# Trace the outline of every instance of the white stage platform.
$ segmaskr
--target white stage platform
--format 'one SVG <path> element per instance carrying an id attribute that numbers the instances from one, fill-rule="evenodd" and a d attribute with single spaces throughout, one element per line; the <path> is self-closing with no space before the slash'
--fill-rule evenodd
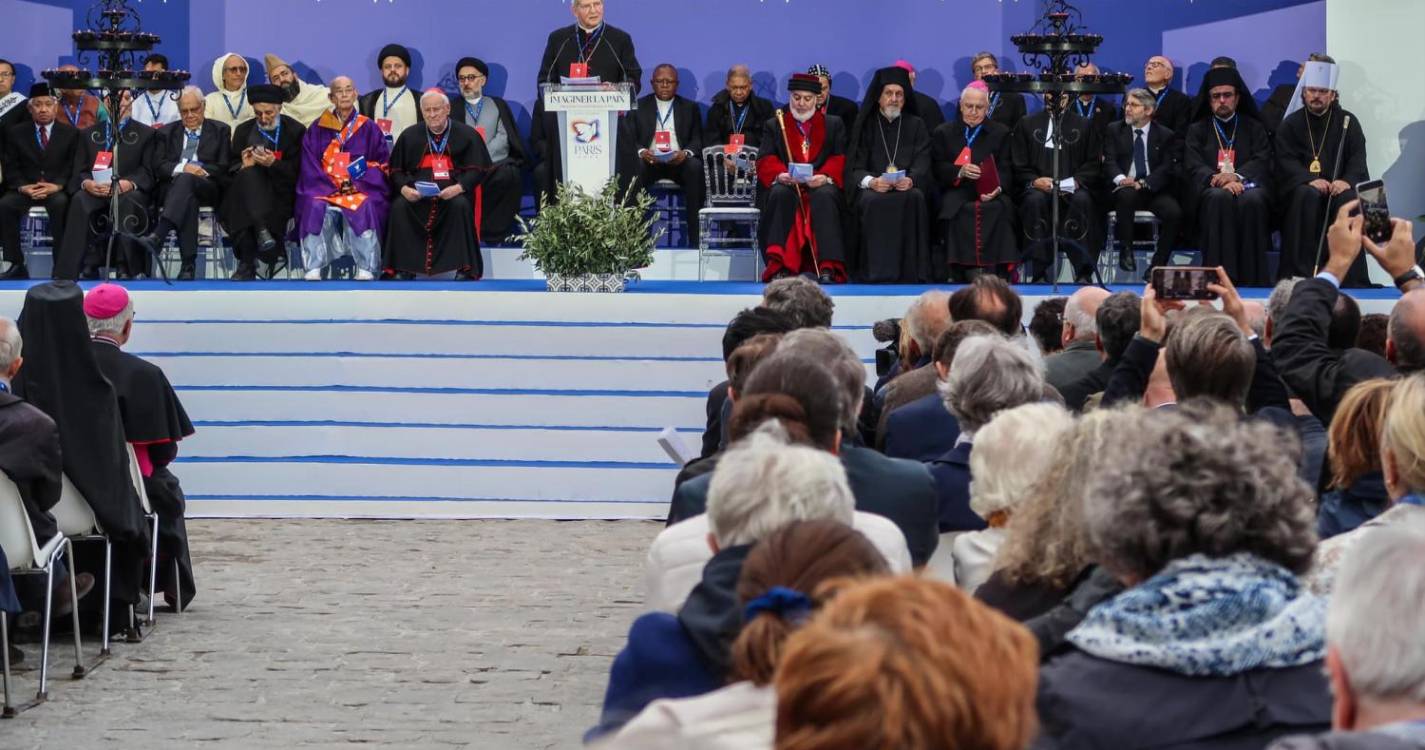
<path id="1" fill-rule="evenodd" d="M 738 310 L 759 303 L 760 284 L 643 281 L 624 294 L 549 294 L 539 281 L 329 283 L 131 283 L 138 315 L 130 349 L 166 370 L 199 431 L 182 445 L 176 470 L 189 497 L 189 516 L 457 518 L 662 518 L 677 469 L 654 441 L 661 428 L 676 427 L 694 450 L 700 444 L 707 388 L 723 379 L 720 344 L 725 324 Z M 873 369 L 872 322 L 901 314 L 923 287 L 835 287 L 836 325 Z M 0 284 L 0 314 L 18 315 L 26 284 Z M 1366 292 L 1363 309 L 1383 312 L 1396 295 Z M 1025 287 L 1026 316 L 1049 289 Z"/>

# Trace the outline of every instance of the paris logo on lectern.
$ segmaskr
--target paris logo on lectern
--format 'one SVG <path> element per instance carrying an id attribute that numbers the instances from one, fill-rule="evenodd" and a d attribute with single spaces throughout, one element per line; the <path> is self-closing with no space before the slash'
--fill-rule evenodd
<path id="1" fill-rule="evenodd" d="M 600 121 L 596 118 L 585 120 L 575 120 L 570 123 L 576 142 L 582 144 L 592 144 L 597 143 L 600 139 Z"/>

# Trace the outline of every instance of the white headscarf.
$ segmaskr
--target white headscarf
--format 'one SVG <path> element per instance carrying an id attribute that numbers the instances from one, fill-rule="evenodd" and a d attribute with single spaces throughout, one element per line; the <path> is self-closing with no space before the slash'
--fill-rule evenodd
<path id="1" fill-rule="evenodd" d="M 224 88 L 223 81 L 223 70 L 226 60 L 232 57 L 237 57 L 247 65 L 246 59 L 241 54 L 234 52 L 230 52 L 224 54 L 216 59 L 212 68 L 212 78 L 216 91 L 223 92 L 228 91 Z M 238 91 L 245 91 L 247 85 L 245 79 L 243 84 Z"/>

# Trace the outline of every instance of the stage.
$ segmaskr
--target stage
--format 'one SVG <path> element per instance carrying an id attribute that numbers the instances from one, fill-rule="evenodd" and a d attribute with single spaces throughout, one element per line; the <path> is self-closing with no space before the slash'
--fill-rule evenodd
<path id="1" fill-rule="evenodd" d="M 127 348 L 164 368 L 199 432 L 182 444 L 177 465 L 193 517 L 310 517 L 610 519 L 663 517 L 677 468 L 655 441 L 660 430 L 674 426 L 692 451 L 700 445 L 706 390 L 723 378 L 720 343 L 726 322 L 740 309 L 759 303 L 762 284 L 729 282 L 640 281 L 623 294 L 545 293 L 541 280 L 495 280 L 476 282 L 253 282 L 129 283 L 137 307 L 133 340 Z M 836 303 L 835 324 L 874 371 L 872 322 L 901 315 L 923 286 L 847 286 L 828 288 Z M 0 283 L 0 314 L 18 316 L 27 282 Z M 1364 312 L 1386 312 L 1398 295 L 1393 289 L 1358 292 Z M 1023 287 L 1026 319 L 1050 287 Z M 1269 290 L 1253 289 L 1246 296 L 1263 299 Z"/>

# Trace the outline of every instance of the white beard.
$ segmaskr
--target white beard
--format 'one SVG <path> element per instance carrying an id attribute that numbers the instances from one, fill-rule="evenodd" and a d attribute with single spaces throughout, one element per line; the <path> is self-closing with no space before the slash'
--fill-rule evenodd
<path id="1" fill-rule="evenodd" d="M 881 114 L 889 120 L 893 121 L 899 118 L 902 113 L 902 109 L 898 107 L 890 107 L 881 109 Z"/>
<path id="2" fill-rule="evenodd" d="M 816 111 L 815 108 L 803 114 L 799 113 L 793 108 L 790 112 L 794 119 L 798 122 L 805 123 L 813 117 Z"/>

